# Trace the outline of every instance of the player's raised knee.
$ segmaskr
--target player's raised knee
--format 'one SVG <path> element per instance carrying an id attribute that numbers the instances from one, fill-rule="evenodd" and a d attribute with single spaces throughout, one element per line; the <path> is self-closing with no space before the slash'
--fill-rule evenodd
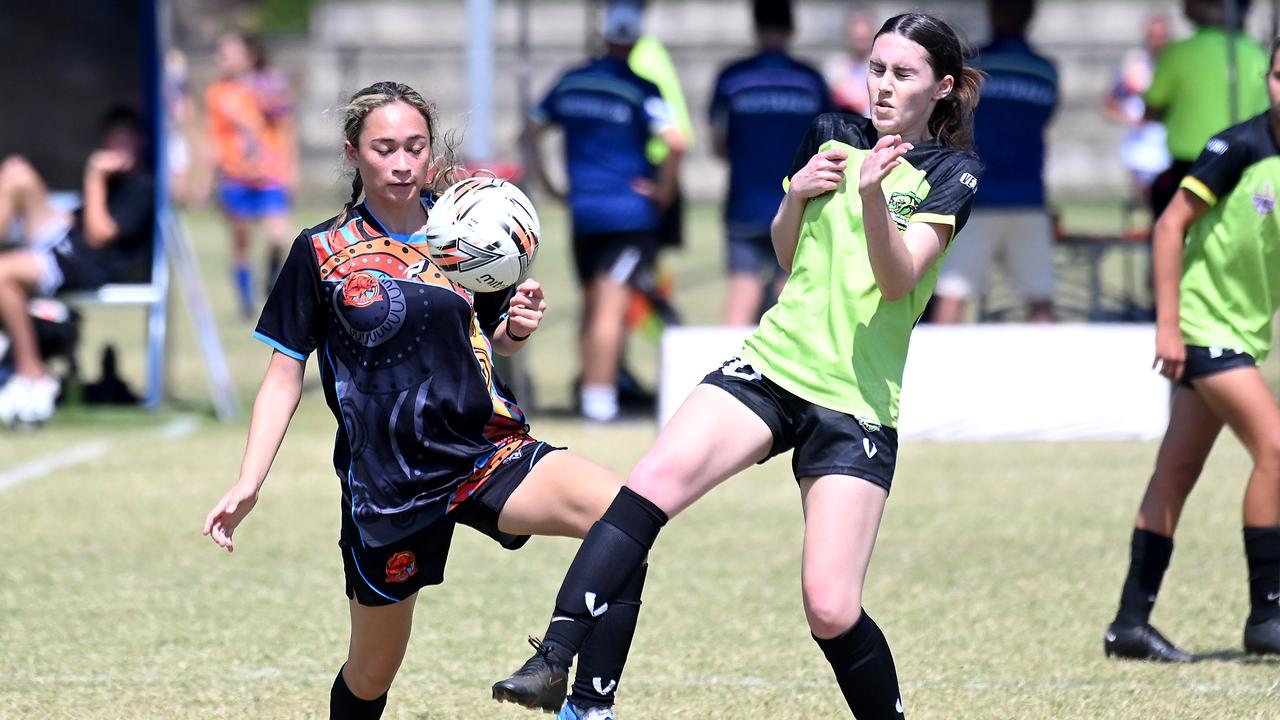
<path id="1" fill-rule="evenodd" d="M 399 660 L 389 658 L 384 660 L 376 659 L 363 659 L 359 661 L 348 661 L 343 670 L 343 678 L 351 692 L 361 699 L 367 700 L 377 698 L 388 691 L 398 670 Z"/>

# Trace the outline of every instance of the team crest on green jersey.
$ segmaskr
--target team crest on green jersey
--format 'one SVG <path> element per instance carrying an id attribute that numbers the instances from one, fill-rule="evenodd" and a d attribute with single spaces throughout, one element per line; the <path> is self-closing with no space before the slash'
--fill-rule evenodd
<path id="1" fill-rule="evenodd" d="M 1276 197 L 1272 186 L 1270 182 L 1266 182 L 1252 198 L 1254 208 L 1259 215 L 1265 215 L 1270 213 L 1276 208 Z"/>
<path id="2" fill-rule="evenodd" d="M 905 230 L 911 217 L 922 201 L 920 197 L 910 192 L 892 192 L 888 204 L 888 208 L 895 223 L 901 232 Z"/>

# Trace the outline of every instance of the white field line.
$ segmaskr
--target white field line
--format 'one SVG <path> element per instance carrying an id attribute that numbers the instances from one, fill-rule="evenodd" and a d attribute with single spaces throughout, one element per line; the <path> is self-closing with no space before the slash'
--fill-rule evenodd
<path id="1" fill-rule="evenodd" d="M 99 440 L 74 445 L 69 448 L 24 462 L 16 466 L 0 472 L 0 492 L 48 475 L 65 468 L 89 462 L 105 455 L 117 444 Z M 162 439 L 176 439 L 191 434 L 198 427 L 198 423 L 194 418 L 185 417 L 172 420 L 153 434 Z"/>
<path id="2" fill-rule="evenodd" d="M 919 690 L 1014 692 L 1130 693 L 1143 689 L 1138 682 L 1094 682 L 1013 680 L 969 681 L 907 681 L 900 683 L 904 689 Z M 688 678 L 653 678 L 637 679 L 628 684 L 635 691 L 650 687 L 704 687 L 781 689 L 834 687 L 834 680 L 778 679 L 709 676 Z M 0 675 L 0 683 L 15 685 L 19 683 L 42 685 L 175 685 L 190 681 L 180 677 L 147 673 L 139 675 L 122 674 Z M 1195 694 L 1222 695 L 1280 695 L 1280 680 L 1269 684 L 1218 683 L 1207 682 L 1183 684 L 1178 688 Z M 233 682 L 272 679 L 298 683 L 330 683 L 333 673 L 319 674 L 292 672 L 281 668 L 265 667 L 236 671 L 226 678 Z M 399 683 L 418 683 L 485 684 L 489 678 L 463 677 L 427 672 L 402 674 L 397 677 Z"/>

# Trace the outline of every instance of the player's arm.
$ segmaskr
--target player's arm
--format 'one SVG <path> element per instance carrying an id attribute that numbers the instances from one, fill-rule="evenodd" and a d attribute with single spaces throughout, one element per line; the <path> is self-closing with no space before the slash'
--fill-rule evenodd
<path id="1" fill-rule="evenodd" d="M 1181 379 L 1185 363 L 1185 346 L 1180 327 L 1180 286 L 1185 239 L 1188 229 L 1208 211 L 1209 205 L 1189 190 L 1180 189 L 1155 224 L 1152 247 L 1157 321 L 1156 355 L 1155 364 L 1163 375 L 1174 381 Z"/>
<path id="2" fill-rule="evenodd" d="M 804 210 L 809 200 L 836 189 L 843 178 L 848 153 L 840 149 L 830 149 L 813 155 L 805 165 L 786 181 L 787 190 L 771 225 L 771 240 L 780 265 L 787 273 L 791 270 L 797 246 Z"/>
<path id="3" fill-rule="evenodd" d="M 206 517 L 203 532 L 211 537 L 215 543 L 231 552 L 234 548 L 232 537 L 235 529 L 256 504 L 259 493 L 281 444 L 302 393 L 305 362 L 276 350 L 273 354 L 255 401 L 239 479 Z"/>
<path id="4" fill-rule="evenodd" d="M 566 192 L 558 188 L 547 171 L 546 159 L 542 149 L 542 141 L 549 127 L 546 123 L 531 119 L 526 126 L 527 140 L 532 169 L 541 186 L 554 198 L 563 203 L 567 198 Z"/>
<path id="5" fill-rule="evenodd" d="M 688 144 L 685 138 L 676 125 L 672 125 L 663 129 L 660 134 L 669 151 L 662 164 L 658 169 L 653 199 L 658 205 L 665 208 L 674 200 L 677 189 L 679 174 L 679 169 Z"/>
<path id="6" fill-rule="evenodd" d="M 510 300 L 504 317 L 498 324 L 492 335 L 492 344 L 495 352 L 500 355 L 511 356 L 522 350 L 528 339 L 538 328 L 546 310 L 545 298 L 541 285 L 536 280 L 528 279 L 519 285 Z"/>
<path id="7" fill-rule="evenodd" d="M 886 136 L 879 140 L 863 163 L 860 174 L 859 190 L 863 206 L 863 220 L 869 259 L 878 288 L 885 299 L 892 301 L 903 298 L 913 290 L 925 272 L 937 259 L 951 238 L 952 227 L 930 222 L 909 223 L 905 232 L 900 232 L 890 215 L 881 183 L 900 162 L 901 157 L 914 146 L 902 141 L 900 136 Z"/>
<path id="8" fill-rule="evenodd" d="M 121 228 L 110 213 L 107 194 L 107 181 L 111 175 L 131 170 L 135 161 L 129 154 L 116 150 L 100 149 L 92 153 L 87 161 L 83 180 L 83 228 L 85 240 L 90 247 L 98 248 L 111 244 L 120 234 Z"/>

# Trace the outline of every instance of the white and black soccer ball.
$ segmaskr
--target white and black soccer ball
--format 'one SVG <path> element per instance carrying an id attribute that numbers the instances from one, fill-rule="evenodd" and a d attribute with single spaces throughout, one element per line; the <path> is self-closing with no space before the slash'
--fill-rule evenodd
<path id="1" fill-rule="evenodd" d="M 540 234 L 540 222 L 531 202 L 515 185 L 495 177 L 472 177 L 455 183 L 442 193 L 430 210 L 426 227 L 428 253 L 431 260 L 449 279 L 473 291 L 488 292 L 503 290 L 525 279 L 536 255 Z"/>

